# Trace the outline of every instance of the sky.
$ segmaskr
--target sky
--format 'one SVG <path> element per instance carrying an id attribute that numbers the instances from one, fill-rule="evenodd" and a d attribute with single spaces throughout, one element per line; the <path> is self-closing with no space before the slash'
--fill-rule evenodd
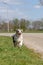
<path id="1" fill-rule="evenodd" d="M 43 6 L 41 6 L 39 0 L 0 0 L 0 18 L 7 19 L 9 20 L 12 19 L 16 18 L 21 19 L 22 18 L 30 20 L 34 20 L 43 18 Z"/>

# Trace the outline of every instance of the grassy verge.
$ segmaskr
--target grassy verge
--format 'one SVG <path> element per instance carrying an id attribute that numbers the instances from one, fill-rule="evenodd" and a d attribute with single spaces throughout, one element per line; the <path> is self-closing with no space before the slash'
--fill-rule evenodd
<path id="1" fill-rule="evenodd" d="M 27 31 L 22 31 L 25 33 L 43 33 L 43 30 L 25 30 Z M 15 31 L 8 31 L 10 32 L 6 31 L 0 31 L 0 33 L 15 33 Z"/>
<path id="2" fill-rule="evenodd" d="M 29 49 L 24 46 L 21 47 L 23 48 L 14 47 L 12 42 L 12 38 L 8 37 L 0 37 L 0 65 L 43 65 L 43 59 L 41 59 L 39 54 L 34 53 L 33 51 Z"/>
<path id="3" fill-rule="evenodd" d="M 32 33 L 43 33 L 43 30 L 28 30 L 25 32 Z"/>

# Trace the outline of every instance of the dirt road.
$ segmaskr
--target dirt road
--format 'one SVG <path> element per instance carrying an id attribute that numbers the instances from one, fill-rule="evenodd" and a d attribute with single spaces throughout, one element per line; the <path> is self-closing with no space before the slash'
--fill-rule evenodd
<path id="1" fill-rule="evenodd" d="M 24 40 L 24 44 L 29 48 L 31 48 L 37 51 L 38 52 L 43 53 L 43 33 L 23 33 Z M 0 36 L 11 36 L 15 33 L 0 33 Z"/>
<path id="2" fill-rule="evenodd" d="M 26 46 L 33 49 L 38 52 L 43 53 L 43 33 L 25 33 L 24 36 L 24 42 Z"/>

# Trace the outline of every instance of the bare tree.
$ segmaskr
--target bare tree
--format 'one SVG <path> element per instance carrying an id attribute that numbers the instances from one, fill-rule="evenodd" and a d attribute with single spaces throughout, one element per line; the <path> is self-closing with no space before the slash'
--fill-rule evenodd
<path id="1" fill-rule="evenodd" d="M 33 25 L 33 29 L 37 29 L 35 30 L 40 29 L 43 27 L 43 22 L 41 21 L 35 21 L 31 24 Z"/>

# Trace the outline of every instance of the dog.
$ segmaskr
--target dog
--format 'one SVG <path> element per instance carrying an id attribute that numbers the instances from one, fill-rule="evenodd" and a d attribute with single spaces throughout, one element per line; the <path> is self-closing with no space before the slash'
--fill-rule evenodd
<path id="1" fill-rule="evenodd" d="M 12 36 L 14 45 L 15 46 L 21 47 L 23 44 L 23 37 L 22 33 L 23 31 L 19 29 L 17 29 L 15 34 Z"/>

